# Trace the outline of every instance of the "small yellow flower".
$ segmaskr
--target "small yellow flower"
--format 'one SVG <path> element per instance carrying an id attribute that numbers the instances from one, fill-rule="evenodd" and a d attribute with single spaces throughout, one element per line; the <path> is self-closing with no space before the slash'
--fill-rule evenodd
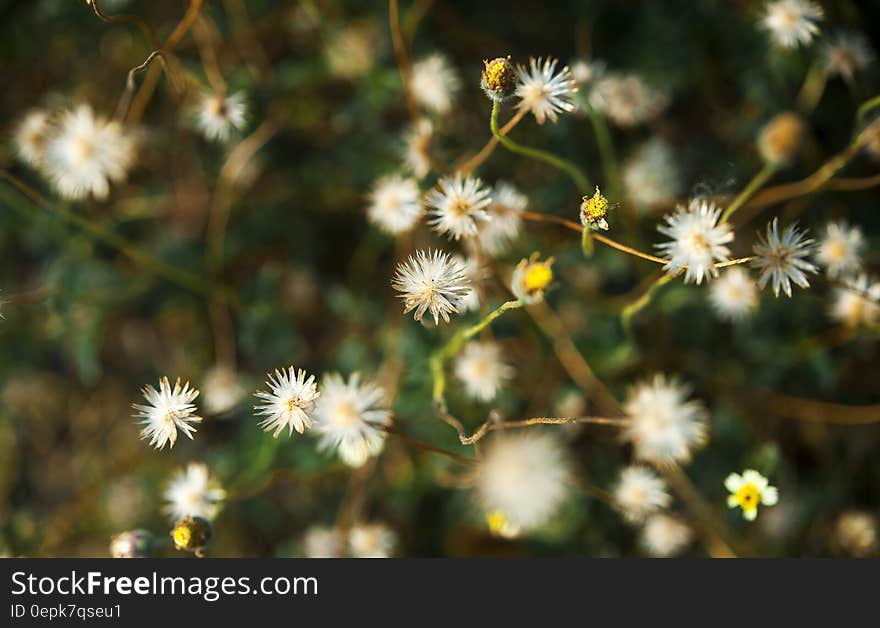
<path id="1" fill-rule="evenodd" d="M 517 73 L 509 55 L 505 57 L 494 58 L 492 61 L 484 60 L 484 67 L 481 78 L 481 87 L 490 99 L 498 101 L 504 100 L 512 94 L 516 86 L 517 77 Z"/>
<path id="2" fill-rule="evenodd" d="M 538 261 L 539 253 L 534 253 L 530 258 L 521 260 L 514 271 L 511 283 L 511 290 L 517 298 L 527 304 L 537 303 L 543 299 L 544 292 L 554 278 L 552 268 L 555 259 L 551 257 L 543 261 Z"/>
<path id="3" fill-rule="evenodd" d="M 516 526 L 512 525 L 504 514 L 500 511 L 492 511 L 486 515 L 486 521 L 490 531 L 493 535 L 508 538 L 513 538 L 519 535 L 520 530 Z"/>
<path id="4" fill-rule="evenodd" d="M 173 540 L 176 549 L 184 551 L 193 551 L 197 556 L 201 557 L 202 551 L 212 536 L 211 524 L 205 519 L 201 517 L 193 517 L 187 516 L 176 523 L 170 534 Z"/>
<path id="5" fill-rule="evenodd" d="M 755 470 L 747 469 L 741 474 L 732 473 L 724 480 L 724 485 L 731 494 L 727 500 L 728 507 L 732 508 L 741 507 L 745 519 L 751 521 L 756 518 L 758 505 L 772 506 L 778 502 L 778 489 L 769 485 L 768 479 Z"/>
<path id="6" fill-rule="evenodd" d="M 580 209 L 580 219 L 584 227 L 594 229 L 609 230 L 607 219 L 608 212 L 611 206 L 607 198 L 603 195 L 597 185 L 593 197 L 584 196 Z"/>

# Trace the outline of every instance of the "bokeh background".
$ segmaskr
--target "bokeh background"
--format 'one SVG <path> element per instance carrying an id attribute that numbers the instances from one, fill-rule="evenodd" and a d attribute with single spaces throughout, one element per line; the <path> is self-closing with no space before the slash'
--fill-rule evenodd
<path id="1" fill-rule="evenodd" d="M 191 461 L 205 461 L 231 494 L 216 522 L 211 556 L 301 556 L 304 531 L 352 516 L 384 522 L 399 536 L 397 554 L 409 556 L 540 555 L 640 556 L 635 534 L 607 504 L 579 492 L 541 533 L 512 541 L 491 536 L 468 491 L 456 488 L 460 467 L 394 437 L 369 471 L 352 472 L 307 435 L 273 440 L 256 426 L 250 395 L 273 368 L 292 363 L 319 374 L 331 370 L 375 374 L 393 391 L 397 426 L 425 443 L 469 455 L 431 408 L 427 358 L 451 333 L 405 319 L 389 283 L 399 256 L 428 245 L 454 249 L 422 223 L 405 247 L 366 223 L 366 195 L 375 180 L 400 169 L 402 138 L 409 122 L 391 42 L 385 1 L 207 1 L 201 12 L 224 79 L 248 98 L 248 125 L 227 146 L 203 140 L 184 115 L 185 101 L 162 75 L 142 117 L 137 165 L 106 201 L 66 202 L 14 156 L 13 124 L 33 106 L 85 102 L 110 115 L 129 74 L 153 49 L 136 25 L 101 22 L 81 0 L 0 1 L 0 110 L 4 126 L 0 165 L 46 197 L 170 264 L 230 289 L 234 304 L 221 312 L 205 293 L 178 285 L 0 181 L 0 296 L 5 299 L 0 322 L 0 550 L 15 556 L 106 556 L 112 534 L 141 527 L 165 536 L 170 525 L 161 511 L 163 487 L 175 470 Z M 827 316 L 832 285 L 820 277 L 790 300 L 764 293 L 756 316 L 735 326 L 713 315 L 703 288 L 672 282 L 635 320 L 631 336 L 622 328 L 619 312 L 656 275 L 653 265 L 602 247 L 587 261 L 576 235 L 551 225 L 532 224 L 496 265 L 504 271 L 535 250 L 556 256 L 558 281 L 548 298 L 550 309 L 599 376 L 620 397 L 629 385 L 657 371 L 679 374 L 712 411 L 710 441 L 686 470 L 693 484 L 738 539 L 762 556 L 838 555 L 835 526 L 839 514 L 858 508 L 877 517 L 880 506 L 880 366 L 877 329 L 845 330 Z M 615 151 L 623 163 L 645 139 L 661 137 L 673 146 L 683 181 L 681 194 L 735 194 L 761 166 L 753 142 L 764 122 L 791 106 L 817 52 L 810 47 L 779 55 L 757 24 L 761 2 L 713 0 L 528 2 L 419 0 L 401 3 L 402 32 L 414 60 L 441 51 L 463 79 L 452 112 L 434 120 L 437 137 L 433 160 L 445 168 L 487 141 L 490 104 L 478 87 L 482 60 L 507 53 L 520 63 L 532 55 L 603 59 L 610 68 L 637 73 L 670 95 L 670 105 L 656 121 L 631 129 L 611 128 Z M 451 384 L 450 402 L 468 426 L 480 424 L 492 406 L 508 417 L 588 413 L 592 403 L 560 363 L 535 316 L 518 311 L 493 326 L 517 377 L 493 406 L 471 402 Z M 244 395 L 227 412 L 207 416 L 195 439 L 158 453 L 140 440 L 130 406 L 161 375 L 188 379 L 205 393 L 205 377 L 221 358 L 233 361 Z M 876 189 L 819 192 L 759 212 L 738 232 L 739 254 L 773 215 L 799 222 L 817 236 L 829 219 L 845 218 L 866 233 L 866 269 L 877 272 L 880 195 Z M 875 63 L 852 81 L 830 80 L 813 114 L 803 157 L 773 181 L 801 180 L 849 142 L 857 105 L 878 93 L 880 74 Z M 526 193 L 532 210 L 575 218 L 582 193 L 559 171 L 498 149 L 477 173 L 486 181 L 509 180 Z M 595 136 L 587 116 L 576 113 L 540 127 L 528 118 L 514 132 L 519 142 L 552 148 L 604 181 Z M 611 430 L 550 428 L 567 441 L 580 476 L 607 489 L 629 457 Z M 724 508 L 723 477 L 748 464 L 770 476 L 784 498 L 751 526 Z M 880 4 L 826 1 L 824 32 L 855 28 L 880 49 Z M 611 236 L 650 251 L 662 212 L 634 212 L 623 189 Z M 106 12 L 136 13 L 165 38 L 181 18 L 186 2 L 104 2 Z M 234 183 L 223 183 L 220 172 L 232 149 L 268 119 L 276 126 Z M 859 407 L 864 425 L 837 425 L 790 401 L 790 397 Z M 188 89 L 207 84 L 196 38 L 190 33 L 174 52 Z M 229 228 L 219 260 L 206 257 L 208 216 L 215 202 L 229 208 Z M 847 178 L 875 175 L 880 164 L 860 155 L 846 169 Z M 491 282 L 490 303 L 506 298 L 500 281 Z M 698 542 L 688 553 L 706 555 Z"/>

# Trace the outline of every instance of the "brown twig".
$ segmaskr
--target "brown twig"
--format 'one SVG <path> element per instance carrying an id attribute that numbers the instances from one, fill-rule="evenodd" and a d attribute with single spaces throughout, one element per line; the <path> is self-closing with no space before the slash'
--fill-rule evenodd
<path id="1" fill-rule="evenodd" d="M 403 432 L 399 431 L 396 427 L 389 426 L 385 428 L 386 432 L 397 437 L 421 450 L 431 453 L 438 454 L 460 463 L 471 466 L 477 464 L 476 460 L 472 458 L 468 458 L 433 446 L 417 439 Z"/>
<path id="2" fill-rule="evenodd" d="M 498 430 L 517 429 L 540 425 L 586 424 L 622 426 L 628 423 L 628 419 L 622 418 L 588 417 L 538 417 L 529 419 L 505 422 L 491 421 L 486 421 L 470 436 L 459 433 L 461 444 L 466 445 L 471 445 L 479 441 L 489 432 Z"/>
<path id="3" fill-rule="evenodd" d="M 493 135 L 487 142 L 479 152 L 468 158 L 455 168 L 456 172 L 464 176 L 470 173 L 485 162 L 495 149 L 499 142 L 499 138 Z M 527 109 L 519 109 L 515 115 L 500 129 L 499 134 L 505 136 L 521 121 L 528 111 Z"/>
<path id="4" fill-rule="evenodd" d="M 712 558 L 733 558 L 737 557 L 729 542 L 725 540 L 724 526 L 718 521 L 711 508 L 702 498 L 686 475 L 678 465 L 663 470 L 669 484 L 682 500 L 699 526 L 702 538 L 707 551 Z"/>
<path id="5" fill-rule="evenodd" d="M 403 85 L 404 94 L 410 118 L 414 126 L 418 125 L 421 116 L 415 98 L 412 87 L 412 78 L 410 62 L 406 47 L 400 28 L 398 0 L 389 0 L 389 21 L 394 52 Z"/>
<path id="6" fill-rule="evenodd" d="M 767 406 L 771 412 L 785 418 L 801 420 L 808 422 L 842 425 L 866 425 L 880 422 L 880 404 L 856 405 L 840 404 L 796 397 L 774 392 L 767 392 Z"/>

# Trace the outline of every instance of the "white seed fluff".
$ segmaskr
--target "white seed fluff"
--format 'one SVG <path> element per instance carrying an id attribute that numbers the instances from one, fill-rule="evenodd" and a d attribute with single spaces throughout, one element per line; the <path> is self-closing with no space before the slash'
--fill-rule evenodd
<path id="1" fill-rule="evenodd" d="M 664 216 L 665 224 L 658 225 L 658 231 L 672 238 L 670 242 L 659 244 L 656 248 L 669 260 L 663 269 L 672 274 L 686 268 L 684 282 L 694 282 L 699 284 L 705 279 L 718 276 L 718 271 L 714 266 L 715 262 L 729 261 L 730 251 L 726 245 L 734 240 L 734 232 L 728 223 L 718 223 L 722 211 L 715 204 L 701 199 L 693 199 L 688 207 L 678 206 L 674 213 Z"/>
<path id="2" fill-rule="evenodd" d="M 455 362 L 455 375 L 463 384 L 466 392 L 469 396 L 479 401 L 486 402 L 492 401 L 500 390 L 514 375 L 514 369 L 502 361 L 501 348 L 497 343 L 486 341 L 474 341 L 465 345 Z"/>
<path id="3" fill-rule="evenodd" d="M 845 221 L 830 222 L 826 228 L 826 232 L 818 244 L 816 254 L 816 260 L 826 267 L 828 276 L 835 278 L 855 272 L 861 267 L 862 253 L 865 244 L 862 232 L 858 227 L 849 227 Z"/>
<path id="4" fill-rule="evenodd" d="M 478 235 L 479 223 L 491 219 L 485 208 L 491 203 L 491 191 L 484 186 L 479 178 L 468 177 L 464 178 L 457 174 L 453 177 L 445 177 L 439 180 L 437 187 L 428 192 L 425 199 L 434 217 L 430 223 L 436 231 L 455 240 L 465 237 L 472 237 Z"/>
<path id="5" fill-rule="evenodd" d="M 448 323 L 451 315 L 458 312 L 463 300 L 473 288 L 467 278 L 465 267 L 446 252 L 429 250 L 417 253 L 398 265 L 395 277 L 392 281 L 392 287 L 399 292 L 404 302 L 404 314 L 414 310 L 414 319 L 419 322 L 427 311 L 432 315 L 436 326 L 441 318 Z"/>
<path id="6" fill-rule="evenodd" d="M 429 111 L 439 114 L 445 114 L 451 110 L 454 101 L 454 97 L 460 86 L 460 80 L 456 71 L 443 54 L 435 53 L 413 64 L 412 69 L 411 86 L 413 95 L 418 103 Z"/>
<path id="7" fill-rule="evenodd" d="M 188 516 L 204 518 L 208 520 L 214 519 L 221 507 L 226 494 L 217 479 L 211 475 L 207 465 L 200 463 L 190 463 L 184 468 L 178 470 L 172 478 L 167 487 L 164 494 L 166 502 L 164 511 L 173 523 Z"/>
<path id="8" fill-rule="evenodd" d="M 642 466 L 630 466 L 623 470 L 613 493 L 617 505 L 629 523 L 642 523 L 647 516 L 656 511 L 667 507 L 672 502 L 665 483 L 654 471 Z"/>
<path id="9" fill-rule="evenodd" d="M 309 414 L 320 394 L 317 389 L 314 376 L 290 366 L 287 370 L 275 370 L 274 375 L 268 374 L 267 384 L 271 392 L 257 391 L 254 396 L 263 401 L 254 407 L 256 414 L 266 416 L 259 424 L 265 431 L 272 431 L 275 439 L 287 427 L 291 436 L 294 430 L 301 434 L 312 426 L 313 422 Z"/>
<path id="10" fill-rule="evenodd" d="M 805 238 L 805 234 L 799 231 L 795 225 L 788 226 L 780 236 L 778 226 L 778 221 L 775 217 L 768 225 L 765 238 L 759 234 L 757 243 L 753 248 L 756 257 L 751 264 L 761 271 L 758 282 L 762 290 L 770 281 L 775 296 L 778 297 L 781 290 L 788 297 L 792 296 L 791 282 L 806 289 L 810 285 L 805 273 L 816 273 L 819 269 L 806 259 L 811 252 L 813 240 Z"/>
<path id="11" fill-rule="evenodd" d="M 406 232 L 413 228 L 423 213 L 423 208 L 421 194 L 417 182 L 413 179 L 395 175 L 383 178 L 376 182 L 369 195 L 369 202 L 367 213 L 369 220 L 383 230 L 394 235 Z"/>
<path id="12" fill-rule="evenodd" d="M 794 48 L 800 45 L 808 45 L 819 32 L 818 22 L 823 19 L 823 9 L 817 4 L 809 0 L 776 0 L 767 3 L 762 20 L 763 27 L 769 31 L 773 43 L 782 48 Z"/>
<path id="13" fill-rule="evenodd" d="M 233 132 L 244 128 L 247 117 L 247 106 L 243 94 L 239 93 L 228 95 L 211 92 L 203 92 L 194 110 L 195 119 L 197 127 L 207 139 L 225 142 L 231 137 Z"/>
<path id="14" fill-rule="evenodd" d="M 179 377 L 172 388 L 167 377 L 159 379 L 159 391 L 149 384 L 142 389 L 142 393 L 149 405 L 133 404 L 133 408 L 139 411 L 134 417 L 141 419 L 140 423 L 143 427 L 140 434 L 141 439 L 149 440 L 149 444 L 160 450 L 167 444 L 173 447 L 176 441 L 178 429 L 191 439 L 196 430 L 191 424 L 202 422 L 202 417 L 195 415 L 197 408 L 192 402 L 199 396 L 199 390 L 190 387 L 188 382 L 181 386 Z"/>
<path id="15" fill-rule="evenodd" d="M 746 270 L 738 267 L 731 267 L 723 272 L 717 280 L 712 282 L 709 292 L 709 297 L 713 308 L 720 318 L 732 321 L 740 320 L 752 313 L 757 308 L 759 292 L 758 286 Z"/>
<path id="16" fill-rule="evenodd" d="M 518 81 L 514 95 L 520 98 L 517 108 L 531 111 L 539 125 L 549 119 L 555 123 L 560 112 L 571 112 L 575 107 L 572 98 L 578 89 L 568 65 L 564 66 L 557 74 L 556 70 L 557 60 L 549 57 L 545 59 L 531 57 L 529 67 L 518 66 Z"/>

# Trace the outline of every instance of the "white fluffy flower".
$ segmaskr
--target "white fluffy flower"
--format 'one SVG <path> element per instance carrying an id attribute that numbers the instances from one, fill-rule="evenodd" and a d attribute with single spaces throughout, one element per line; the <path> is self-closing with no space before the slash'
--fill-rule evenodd
<path id="1" fill-rule="evenodd" d="M 824 17 L 822 7 L 810 0 L 776 0 L 767 3 L 762 21 L 764 28 L 768 30 L 774 43 L 783 48 L 792 48 L 810 43 L 819 32 L 818 22 Z"/>
<path id="2" fill-rule="evenodd" d="M 654 557 L 670 557 L 678 554 L 686 548 L 693 538 L 691 529 L 677 518 L 663 513 L 658 513 L 650 516 L 644 524 L 640 538 L 640 543 L 647 553 Z"/>
<path id="3" fill-rule="evenodd" d="M 435 230 L 456 240 L 465 237 L 477 236 L 479 227 L 477 223 L 491 219 L 485 208 L 491 203 L 491 191 L 484 186 L 479 178 L 468 177 L 464 178 L 457 174 L 453 177 L 445 177 L 439 180 L 436 187 L 426 194 L 426 204 L 432 208 L 431 214 L 435 217 L 430 221 Z"/>
<path id="4" fill-rule="evenodd" d="M 501 181 L 496 183 L 492 196 L 492 200 L 487 209 L 490 219 L 479 224 L 478 240 L 482 250 L 491 255 L 499 255 L 507 249 L 512 241 L 518 237 L 522 224 L 522 219 L 518 212 L 524 211 L 528 205 L 528 198 L 510 183 Z"/>
<path id="5" fill-rule="evenodd" d="M 460 86 L 460 80 L 456 71 L 444 55 L 437 53 L 429 56 L 413 64 L 412 69 L 411 85 L 414 96 L 417 102 L 428 110 L 440 114 L 444 114 L 451 110 L 454 97 Z"/>
<path id="6" fill-rule="evenodd" d="M 224 365 L 217 365 L 205 374 L 202 386 L 205 410 L 210 414 L 223 414 L 233 409 L 245 395 L 245 391 L 234 369 Z"/>
<path id="7" fill-rule="evenodd" d="M 845 325 L 851 327 L 856 327 L 860 325 L 871 326 L 880 322 L 880 283 L 871 280 L 865 273 L 858 277 L 846 280 L 843 285 L 834 289 L 834 297 L 831 308 L 831 316 Z"/>
<path id="8" fill-rule="evenodd" d="M 190 439 L 196 430 L 191 424 L 202 422 L 202 417 L 193 414 L 198 410 L 193 402 L 199 394 L 198 390 L 190 387 L 188 382 L 181 386 L 179 377 L 172 388 L 167 377 L 159 379 L 159 391 L 149 384 L 142 389 L 142 393 L 149 405 L 133 404 L 133 408 L 139 411 L 134 417 L 141 419 L 142 430 L 139 436 L 143 439 L 149 439 L 149 444 L 161 450 L 168 443 L 172 448 L 176 441 L 178 428 Z"/>
<path id="9" fill-rule="evenodd" d="M 655 138 L 642 144 L 625 164 L 623 168 L 622 177 L 627 196 L 633 201 L 638 209 L 651 209 L 659 206 L 671 204 L 679 196 L 682 187 L 681 174 L 671 147 L 665 141 Z"/>
<path id="10" fill-rule="evenodd" d="M 367 213 L 369 220 L 387 232 L 396 235 L 410 230 L 420 218 L 423 212 L 421 195 L 418 185 L 414 179 L 395 176 L 380 179 L 373 187 L 370 193 Z"/>
<path id="11" fill-rule="evenodd" d="M 494 342 L 484 341 L 480 342 L 474 341 L 465 345 L 455 362 L 455 375 L 463 384 L 468 395 L 479 401 L 488 402 L 494 399 L 499 390 L 513 377 L 514 369 L 502 361 L 501 350 L 500 346 Z"/>
<path id="12" fill-rule="evenodd" d="M 414 319 L 419 322 L 427 311 L 433 316 L 435 325 L 439 324 L 440 317 L 448 323 L 451 315 L 458 312 L 462 302 L 472 288 L 467 278 L 464 266 L 443 251 L 419 251 L 405 262 L 399 264 L 392 285 L 404 302 L 404 314 L 414 310 Z"/>
<path id="13" fill-rule="evenodd" d="M 217 479 L 211 475 L 207 466 L 202 463 L 190 463 L 184 468 L 177 471 L 169 483 L 164 494 L 166 502 L 164 511 L 174 523 L 188 516 L 212 520 L 219 511 L 226 494 Z"/>
<path id="14" fill-rule="evenodd" d="M 845 32 L 837 34 L 832 43 L 827 44 L 824 51 L 827 71 L 831 75 L 838 75 L 848 82 L 852 82 L 855 73 L 868 67 L 874 61 L 874 54 L 867 40 L 862 34 L 855 32 Z"/>
<path id="15" fill-rule="evenodd" d="M 467 258 L 459 254 L 455 254 L 452 259 L 464 268 L 466 281 L 471 287 L 462 299 L 458 307 L 460 313 L 470 312 L 479 310 L 480 304 L 480 297 L 478 287 L 481 282 L 485 279 L 486 274 L 485 269 L 480 264 L 476 256 L 472 256 Z"/>
<path id="16" fill-rule="evenodd" d="M 15 129 L 14 138 L 19 157 L 25 162 L 33 166 L 39 166 L 43 160 L 48 136 L 51 130 L 50 117 L 48 113 L 42 110 L 36 109 L 27 113 Z"/>
<path id="17" fill-rule="evenodd" d="M 246 122 L 247 106 L 243 95 L 239 93 L 228 95 L 209 92 L 203 92 L 194 110 L 197 127 L 207 139 L 223 142 L 227 141 L 234 131 L 242 130 Z"/>
<path id="18" fill-rule="evenodd" d="M 543 62 L 541 58 L 530 58 L 530 64 L 528 69 L 523 66 L 518 66 L 518 81 L 515 94 L 519 99 L 518 108 L 530 111 L 539 124 L 543 124 L 547 118 L 556 123 L 559 112 L 571 112 L 575 106 L 571 99 L 577 91 L 577 86 L 568 67 L 566 65 L 556 74 L 557 60 L 547 57 Z"/>
<path id="19" fill-rule="evenodd" d="M 669 506 L 671 499 L 664 481 L 648 468 L 640 466 L 632 466 L 623 470 L 613 493 L 617 505 L 628 522 L 633 523 L 641 523 L 649 514 Z"/>
<path id="20" fill-rule="evenodd" d="M 656 246 L 669 261 L 664 267 L 666 271 L 673 274 L 686 268 L 685 282 L 695 281 L 699 285 L 704 278 L 717 277 L 718 271 L 714 266 L 715 261 L 724 262 L 729 260 L 730 250 L 726 245 L 734 240 L 734 234 L 729 224 L 718 222 L 722 210 L 706 200 L 693 199 L 687 208 L 678 205 L 675 212 L 664 217 L 665 223 L 658 226 L 658 231 L 672 238 L 670 242 L 660 244 Z"/>
<path id="21" fill-rule="evenodd" d="M 352 555 L 357 558 L 387 558 L 393 555 L 397 544 L 396 533 L 383 523 L 356 524 L 349 532 L 349 548 Z"/>
<path id="22" fill-rule="evenodd" d="M 753 312 L 758 304 L 758 287 L 747 271 L 737 266 L 724 271 L 717 281 L 712 282 L 709 294 L 710 301 L 714 309 L 721 318 L 733 321 L 742 319 Z"/>
<path id="23" fill-rule="evenodd" d="M 268 374 L 267 384 L 271 392 L 257 391 L 254 396 L 264 401 L 254 407 L 258 414 L 267 417 L 260 422 L 260 426 L 266 431 L 273 431 L 273 437 L 277 438 L 284 429 L 288 428 L 290 436 L 294 429 L 300 434 L 312 427 L 313 421 L 309 414 L 320 394 L 317 390 L 314 376 L 306 374 L 304 370 L 291 366 L 285 371 L 275 370 L 274 375 Z"/>
<path id="24" fill-rule="evenodd" d="M 861 264 L 862 252 L 864 245 L 864 237 L 859 227 L 849 227 L 845 221 L 829 223 L 826 228 L 826 233 L 817 246 L 816 260 L 826 267 L 829 276 L 835 278 L 858 270 Z"/>
<path id="25" fill-rule="evenodd" d="M 333 558 L 337 557 L 339 551 L 337 538 L 338 534 L 336 528 L 321 526 L 311 526 L 306 531 L 303 537 L 302 546 L 305 557 L 310 558 Z"/>
<path id="26" fill-rule="evenodd" d="M 862 511 L 849 511 L 840 515 L 835 526 L 835 538 L 840 547 L 851 556 L 860 557 L 869 556 L 876 548 L 878 536 L 876 517 L 870 513 Z"/>
<path id="27" fill-rule="evenodd" d="M 641 382 L 629 390 L 624 408 L 630 420 L 623 432 L 624 439 L 632 443 L 636 457 L 660 466 L 686 462 L 690 459 L 693 450 L 706 442 L 708 413 L 699 400 L 687 400 L 691 390 L 673 379 L 668 379 L 660 373 L 649 381 Z"/>
<path id="28" fill-rule="evenodd" d="M 487 445 L 476 475 L 476 496 L 486 514 L 500 513 L 511 526 L 524 532 L 541 526 L 556 514 L 568 495 L 571 472 L 566 454 L 550 436 L 533 432 L 524 432 L 516 434 L 497 435 Z"/>
<path id="29" fill-rule="evenodd" d="M 391 414 L 385 405 L 385 394 L 381 388 L 370 382 L 361 382 L 359 373 L 352 374 L 347 382 L 338 374 L 334 373 L 323 376 L 321 396 L 315 407 L 315 429 L 321 436 L 320 447 L 326 449 L 335 448 L 344 462 L 353 467 L 360 466 L 369 458 L 382 451 L 387 433 L 384 428 L 391 424 Z"/>
<path id="30" fill-rule="evenodd" d="M 433 126 L 429 120 L 422 118 L 404 135 L 404 150 L 403 155 L 405 166 L 413 173 L 416 178 L 421 179 L 425 177 L 431 169 L 431 159 L 430 150 L 433 137 Z"/>
<path id="31" fill-rule="evenodd" d="M 758 505 L 772 506 L 778 502 L 778 490 L 769 484 L 768 480 L 757 471 L 747 468 L 741 475 L 734 473 L 729 474 L 724 482 L 724 486 L 731 494 L 727 499 L 728 507 L 733 508 L 740 507 L 746 520 L 752 521 L 757 517 Z"/>
<path id="32" fill-rule="evenodd" d="M 105 199 L 109 193 L 110 183 L 124 180 L 134 160 L 135 142 L 120 124 L 95 115 L 88 105 L 81 105 L 62 114 L 51 130 L 42 161 L 42 168 L 63 196 L 73 199 L 83 198 L 90 194 L 99 199 Z"/>
<path id="33" fill-rule="evenodd" d="M 649 86 L 639 76 L 610 73 L 597 81 L 590 92 L 589 101 L 590 106 L 605 115 L 617 126 L 625 128 L 652 121 L 665 109 L 669 101 L 665 93 Z"/>
<path id="34" fill-rule="evenodd" d="M 778 221 L 775 217 L 767 226 L 766 238 L 758 235 L 758 242 L 753 248 L 756 257 L 752 264 L 761 271 L 758 282 L 762 289 L 771 281 L 774 296 L 778 297 L 780 290 L 790 297 L 792 296 L 791 282 L 803 288 L 810 287 L 805 272 L 816 273 L 818 269 L 806 259 L 812 250 L 813 239 L 805 239 L 805 234 L 799 231 L 794 224 L 785 229 L 780 237 L 778 227 Z"/>
<path id="35" fill-rule="evenodd" d="M 605 62 L 601 60 L 575 59 L 570 65 L 573 80 L 578 87 L 587 85 L 599 79 L 604 74 L 606 67 Z"/>

